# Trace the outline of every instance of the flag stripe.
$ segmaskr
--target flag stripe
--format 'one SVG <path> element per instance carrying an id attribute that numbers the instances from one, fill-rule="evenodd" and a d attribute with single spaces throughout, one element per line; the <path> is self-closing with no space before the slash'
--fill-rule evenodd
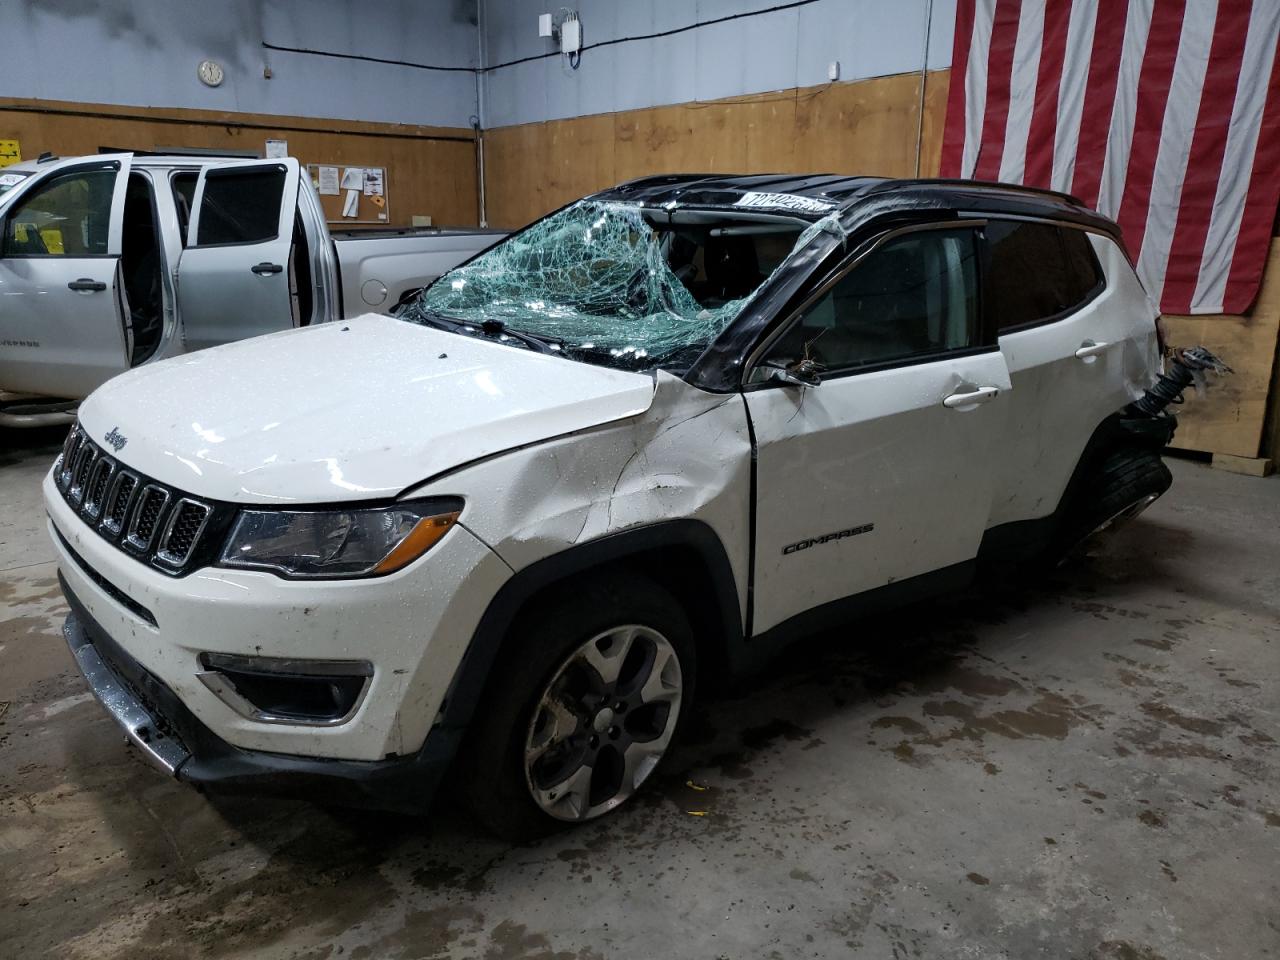
<path id="1" fill-rule="evenodd" d="M 1265 3 L 1260 10 L 1256 3 L 1253 9 L 1254 19 L 1247 36 L 1223 160 L 1223 170 L 1227 172 L 1218 184 L 1192 304 L 1216 305 L 1220 310 L 1224 300 L 1228 276 L 1240 231 L 1249 185 L 1249 178 L 1236 172 L 1257 170 L 1255 159 L 1259 133 L 1259 122 L 1266 104 L 1268 85 L 1258 81 L 1263 77 L 1271 77 L 1277 50 L 1276 36 L 1280 34 L 1280 5 Z"/>
<path id="2" fill-rule="evenodd" d="M 1044 13 L 1041 48 L 1034 91 L 1034 105 L 1030 122 L 1025 164 L 1021 183 L 1044 187 L 1050 186 L 1055 145 L 1060 85 L 1059 79 L 1062 75 L 1071 9 L 1070 4 L 1051 1 Z"/>
<path id="3" fill-rule="evenodd" d="M 1161 295 L 1171 312 L 1184 313 L 1190 310 L 1222 170 L 1231 116 L 1222 110 L 1222 104 L 1234 100 L 1249 27 L 1251 3 L 1228 4 L 1219 8 L 1199 108 L 1187 163 L 1187 172 L 1166 268 L 1167 282 Z"/>
<path id="4" fill-rule="evenodd" d="M 1060 86 L 1058 128 L 1055 140 L 1051 188 L 1063 192 L 1070 192 L 1073 179 L 1090 61 L 1077 52 L 1092 49 L 1098 11 L 1097 3 L 1080 2 L 1072 4 L 1066 49 L 1076 54 L 1067 58 Z"/>
<path id="5" fill-rule="evenodd" d="M 1261 122 L 1251 181 L 1225 291 L 1221 312 L 1241 313 L 1249 307 L 1255 297 L 1268 250 L 1280 194 L 1280 181 L 1275 172 L 1280 168 L 1280 57 L 1274 57 L 1265 108 Z"/>
<path id="6" fill-rule="evenodd" d="M 1168 258 L 1187 169 L 1188 155 L 1187 136 L 1194 128 L 1206 75 L 1217 10 L 1213 4 L 1193 2 L 1186 11 L 1161 129 L 1145 223 L 1135 245 L 1134 254 L 1139 271 L 1163 297 Z"/>
<path id="7" fill-rule="evenodd" d="M 975 19 L 969 56 L 969 68 L 965 81 L 964 93 L 967 105 L 964 144 L 959 177 L 972 177 L 981 141 L 987 100 L 986 84 L 987 78 L 988 52 L 991 40 L 995 0 L 979 0 L 975 13 Z"/>
<path id="8" fill-rule="evenodd" d="M 1035 98 L 1035 86 L 1028 84 L 1012 85 L 1005 136 L 1005 145 L 999 165 L 998 179 L 1007 182 L 1022 182 L 1025 166 L 1031 119 Z M 1022 0 L 1022 4 L 1013 61 L 1013 75 L 1021 77 L 1037 75 L 1038 70 L 1045 14 L 1045 0 Z"/>
<path id="9" fill-rule="evenodd" d="M 968 57 L 974 29 L 975 0 L 958 0 L 948 102 L 940 161 L 940 176 L 953 178 L 961 176 L 960 165 L 965 143 L 964 131 L 965 127 L 966 103 L 965 90 L 968 74 Z"/>
<path id="10" fill-rule="evenodd" d="M 1128 0 L 1116 0 L 1104 6 L 1099 4 L 1085 92 L 1082 117 L 1076 150 L 1076 162 L 1071 192 L 1089 207 L 1096 204 L 1102 164 L 1108 136 L 1127 16 Z"/>
<path id="11" fill-rule="evenodd" d="M 1180 58 L 1180 39 L 1189 40 L 1183 35 L 1185 0 L 1162 0 L 1151 22 L 1135 100 L 1137 115 L 1132 135 L 1125 181 L 1126 187 L 1117 219 L 1130 250 L 1135 258 L 1140 258 L 1154 177 L 1164 128 L 1169 115 L 1166 109 L 1177 62 Z"/>
<path id="12" fill-rule="evenodd" d="M 1105 153 L 1097 203 L 1099 209 L 1114 210 L 1119 206 L 1124 193 L 1135 125 L 1137 100 L 1142 66 L 1152 18 L 1152 7 L 1154 0 L 1131 0 L 1129 7 L 1107 147 Z"/>
<path id="13" fill-rule="evenodd" d="M 1020 19 L 1021 0 L 997 0 L 988 56 L 987 85 L 987 100 L 978 154 L 973 177 L 980 180 L 994 180 L 998 178 L 1003 151 L 1008 114 L 1013 63 Z"/>

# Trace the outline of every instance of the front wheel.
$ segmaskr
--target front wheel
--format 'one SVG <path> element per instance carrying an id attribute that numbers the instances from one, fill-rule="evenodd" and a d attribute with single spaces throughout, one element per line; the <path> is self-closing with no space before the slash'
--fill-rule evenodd
<path id="1" fill-rule="evenodd" d="M 469 808 L 494 833 L 520 841 L 544 835 L 562 826 L 597 818 L 626 805 L 667 756 L 691 705 L 696 668 L 692 630 L 680 605 L 665 589 L 641 576 L 595 580 L 538 606 L 520 620 L 493 667 L 494 678 L 479 706 L 457 770 Z"/>

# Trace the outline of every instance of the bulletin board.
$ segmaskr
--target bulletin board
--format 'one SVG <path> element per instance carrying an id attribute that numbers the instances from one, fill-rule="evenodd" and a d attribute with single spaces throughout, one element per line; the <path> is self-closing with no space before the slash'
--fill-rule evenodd
<path id="1" fill-rule="evenodd" d="M 385 167 L 364 165 L 308 163 L 306 169 L 319 195 L 326 220 L 329 224 L 366 225 L 384 225 L 390 222 L 391 216 Z M 344 216 L 344 210 L 350 212 L 354 205 L 355 216 Z M 354 200 L 348 198 L 351 191 L 355 194 Z"/>

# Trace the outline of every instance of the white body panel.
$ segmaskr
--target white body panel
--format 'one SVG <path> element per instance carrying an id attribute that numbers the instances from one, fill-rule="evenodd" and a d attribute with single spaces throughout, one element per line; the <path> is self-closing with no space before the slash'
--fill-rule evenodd
<path id="1" fill-rule="evenodd" d="M 159 480 L 222 501 L 271 504 L 339 502 L 389 497 L 442 471 L 503 451 L 643 412 L 652 401 L 654 390 L 651 376 L 594 367 L 372 314 L 339 324 L 327 324 L 220 347 L 131 371 L 100 388 L 80 407 L 81 422 L 98 441 L 114 428 L 129 439 L 127 463 Z"/>
<path id="2" fill-rule="evenodd" d="M 131 368 L 218 344 L 302 325 L 392 309 L 406 292 L 421 287 L 504 236 L 498 231 L 400 230 L 362 232 L 359 239 L 330 236 L 319 201 L 308 178 L 300 176 L 295 159 L 268 162 L 290 166 L 289 196 L 297 201 L 282 205 L 277 239 L 248 246 L 188 247 L 170 183 L 174 173 L 198 174 L 247 164 L 243 161 L 182 157 L 131 157 L 127 154 L 116 157 L 85 157 L 22 165 L 33 175 L 0 196 L 0 218 L 54 174 L 77 165 L 123 159 L 112 226 L 114 264 L 119 258 L 123 193 L 129 170 L 147 178 L 153 192 L 163 301 L 163 328 L 158 346 L 144 357 L 133 357 L 118 278 L 107 258 L 0 259 L 0 340 L 17 345 L 0 350 L 0 391 L 78 400 L 109 379 Z M 311 310 L 304 317 L 290 298 L 290 253 L 295 215 L 301 226 L 309 277 Z M 107 284 L 103 291 L 68 292 L 66 282 L 85 278 Z M 286 268 L 279 274 L 254 274 L 250 268 L 260 263 L 274 263 Z M 0 409 L 0 425 L 21 426 L 42 421 L 7 416 Z M 197 230 L 198 197 L 188 229 Z"/>
<path id="3" fill-rule="evenodd" d="M 994 461 L 998 491 L 988 525 L 1047 516 L 1056 508 L 1076 462 L 1098 423 L 1139 396 L 1160 364 L 1153 309 L 1144 309 L 1146 296 L 1117 244 L 1092 234 L 1091 240 L 1109 282 L 1105 291 L 1081 310 L 1058 321 L 1001 336 L 999 343 L 1009 367 L 1013 397 L 999 455 Z M 1102 352 L 1077 358 L 1076 351 L 1092 344 Z"/>
<path id="4" fill-rule="evenodd" d="M 759 632 L 818 605 L 974 558 L 987 525 L 995 477 L 991 464 L 1003 445 L 1003 430 L 1010 402 L 1008 373 L 1000 351 L 829 379 L 817 387 L 755 390 L 747 395 L 758 446 L 755 625 Z M 991 400 L 969 407 L 944 407 L 945 398 L 979 387 L 994 387 L 999 393 Z M 809 540 L 869 525 L 875 528 L 804 547 Z"/>

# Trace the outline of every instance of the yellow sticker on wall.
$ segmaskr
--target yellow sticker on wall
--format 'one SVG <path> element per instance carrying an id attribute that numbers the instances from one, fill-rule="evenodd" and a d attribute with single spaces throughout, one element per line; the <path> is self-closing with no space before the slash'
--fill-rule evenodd
<path id="1" fill-rule="evenodd" d="M 17 163 L 22 160 L 20 145 L 19 141 L 15 139 L 0 139 L 0 168 Z"/>

